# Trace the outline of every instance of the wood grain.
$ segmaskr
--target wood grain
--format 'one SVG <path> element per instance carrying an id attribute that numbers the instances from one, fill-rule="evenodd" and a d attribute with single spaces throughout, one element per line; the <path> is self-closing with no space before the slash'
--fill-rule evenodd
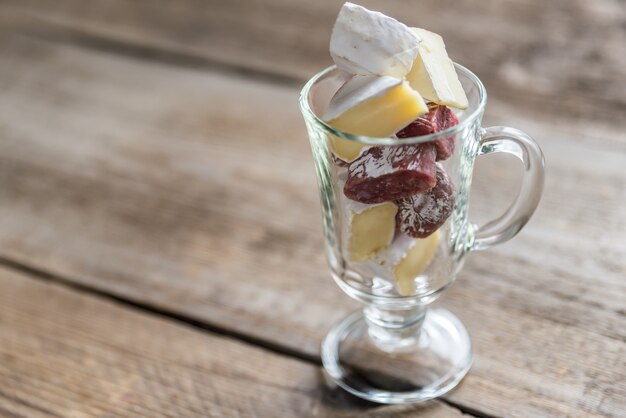
<path id="1" fill-rule="evenodd" d="M 623 114 L 626 109 L 626 55 L 622 52 L 626 41 L 626 5 L 623 1 L 609 0 L 584 1 L 580 0 L 508 0 L 490 1 L 468 0 L 423 0 L 418 3 L 408 0 L 389 2 L 378 0 L 362 0 L 361 4 L 396 17 L 408 24 L 427 28 L 443 35 L 453 58 L 474 71 L 485 81 L 491 95 L 517 103 L 517 107 L 545 119 L 556 116 L 616 123 L 626 127 Z M 87 36 L 208 59 L 214 63 L 278 74 L 304 81 L 329 63 L 328 42 L 333 22 L 343 0 L 267 0 L 260 2 L 241 0 L 185 0 L 174 2 L 117 0 L 85 4 L 79 0 L 65 0 L 52 3 L 39 0 L 4 0 L 5 11 L 24 14 L 55 27 L 67 36 L 79 40 Z"/>
<path id="2" fill-rule="evenodd" d="M 419 415 L 432 418 L 464 416 L 457 410 L 437 401 L 422 407 L 382 407 L 362 402 L 326 385 L 319 367 L 282 356 L 223 337 L 200 331 L 167 319 L 159 318 L 72 290 L 0 268 L 0 415 L 6 417 L 227 417 L 367 417 Z"/>
<path id="3" fill-rule="evenodd" d="M 4 258 L 55 273 L 93 288 L 316 357 L 321 338 L 332 323 L 356 307 L 330 281 L 323 256 L 318 202 L 306 134 L 296 107 L 297 90 L 223 75 L 183 69 L 13 36 L 2 39 L 8 66 L 0 66 L 0 249 Z M 497 99 L 490 104 L 489 123 L 509 122 L 534 134 L 547 153 L 548 173 L 544 200 L 535 218 L 514 242 L 470 257 L 458 283 L 441 300 L 468 325 L 475 347 L 476 363 L 462 386 L 446 398 L 462 407 L 496 416 L 618 416 L 626 407 L 626 313 L 624 309 L 626 243 L 623 239 L 626 227 L 622 209 L 626 195 L 624 134 L 607 125 L 607 138 L 573 125 L 547 124 L 514 112 Z M 508 161 L 482 162 L 476 173 L 474 210 L 485 218 L 504 207 L 514 191 L 507 182 L 516 180 Z"/>

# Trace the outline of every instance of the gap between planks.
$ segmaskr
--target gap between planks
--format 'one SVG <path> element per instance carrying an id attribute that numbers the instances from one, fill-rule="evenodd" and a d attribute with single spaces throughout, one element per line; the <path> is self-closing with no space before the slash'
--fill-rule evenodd
<path id="1" fill-rule="evenodd" d="M 126 307 L 130 308 L 191 327 L 202 332 L 207 332 L 241 342 L 254 347 L 263 349 L 282 356 L 299 360 L 315 366 L 321 366 L 321 359 L 263 339 L 257 338 L 183 315 L 166 310 L 157 308 L 148 304 L 138 302 L 98 289 L 84 285 L 63 276 L 34 267 L 0 256 L 0 266 L 25 274 L 32 278 L 54 283 L 74 291 L 117 303 Z M 500 418 L 500 417 L 479 411 L 439 397 L 437 400 L 460 411 L 463 415 L 479 418 Z M 385 406 L 373 403 L 372 406 Z"/>
<path id="2" fill-rule="evenodd" d="M 291 87 L 301 87 L 306 80 L 293 76 L 275 71 L 244 66 L 240 64 L 223 61 L 210 57 L 192 53 L 188 51 L 182 52 L 160 46 L 152 46 L 114 38 L 100 36 L 88 33 L 78 29 L 46 21 L 45 27 L 23 29 L 20 33 L 34 38 L 39 41 L 59 43 L 82 48 L 98 52 L 117 55 L 165 65 L 195 69 L 201 69 L 232 76 L 238 76 L 276 85 Z"/>

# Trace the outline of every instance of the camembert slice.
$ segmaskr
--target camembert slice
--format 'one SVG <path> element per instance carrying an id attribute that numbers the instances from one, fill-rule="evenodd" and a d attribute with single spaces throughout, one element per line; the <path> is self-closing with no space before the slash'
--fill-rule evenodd
<path id="1" fill-rule="evenodd" d="M 436 231 L 425 239 L 416 239 L 414 243 L 403 258 L 397 263 L 392 272 L 397 285 L 398 292 L 404 296 L 411 295 L 414 291 L 414 279 L 425 271 L 435 254 L 440 240 L 441 235 L 439 231 Z"/>
<path id="2" fill-rule="evenodd" d="M 386 249 L 392 240 L 395 232 L 395 218 L 397 211 L 397 206 L 391 202 L 387 202 L 379 205 L 372 206 L 357 204 L 347 208 L 350 212 L 349 216 L 350 220 L 348 232 L 348 253 L 350 259 L 357 262 L 364 261 L 372 257 L 379 252 Z"/>
<path id="3" fill-rule="evenodd" d="M 422 40 L 418 47 L 418 54 L 412 68 L 406 77 L 412 87 L 416 90 L 425 98 L 440 105 L 450 106 L 460 109 L 468 108 L 468 100 L 455 70 L 454 65 L 448 56 L 442 37 L 439 35 L 420 28 L 412 28 Z"/>
<path id="4" fill-rule="evenodd" d="M 324 118 L 330 126 L 347 133 L 372 137 L 387 137 L 395 133 L 413 121 L 420 115 L 428 112 L 428 108 L 421 95 L 409 86 L 408 82 L 388 76 L 360 76 L 356 75 L 342 86 L 331 100 Z M 355 159 L 359 154 L 364 145 L 357 142 L 336 137 L 331 137 L 331 146 L 334 153 L 343 160 L 349 162 Z"/>

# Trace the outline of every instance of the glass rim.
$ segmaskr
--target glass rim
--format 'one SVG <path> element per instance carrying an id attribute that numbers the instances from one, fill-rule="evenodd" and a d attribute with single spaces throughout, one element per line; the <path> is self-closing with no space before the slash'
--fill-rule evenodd
<path id="1" fill-rule="evenodd" d="M 351 134 L 332 127 L 322 120 L 310 107 L 308 98 L 312 87 L 322 78 L 338 68 L 336 65 L 331 65 L 315 75 L 305 84 L 300 93 L 299 100 L 300 109 L 304 116 L 310 118 L 318 128 L 329 134 L 337 136 L 343 139 L 349 140 L 369 145 L 399 145 L 398 139 L 387 137 L 373 137 Z M 414 144 L 436 140 L 440 138 L 453 135 L 463 130 L 467 126 L 471 124 L 483 111 L 485 107 L 487 98 L 487 93 L 483 84 L 477 76 L 465 67 L 457 63 L 454 63 L 455 69 L 466 76 L 478 87 L 479 97 L 479 101 L 476 107 L 468 116 L 463 118 L 459 124 L 442 131 L 432 134 L 413 137 L 401 138 L 402 144 Z"/>

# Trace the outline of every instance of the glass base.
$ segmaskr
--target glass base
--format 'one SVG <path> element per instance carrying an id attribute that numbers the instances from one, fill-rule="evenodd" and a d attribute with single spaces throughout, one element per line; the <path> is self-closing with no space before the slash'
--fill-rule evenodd
<path id="1" fill-rule="evenodd" d="M 421 331 L 410 347 L 404 346 L 398 351 L 381 350 L 368 335 L 368 326 L 362 311 L 355 312 L 334 326 L 323 341 L 321 353 L 323 365 L 330 376 L 340 387 L 359 397 L 370 401 L 387 404 L 418 403 L 438 397 L 453 389 L 467 373 L 472 363 L 472 352 L 470 338 L 464 326 L 452 313 L 443 309 L 434 309 L 427 311 Z"/>

